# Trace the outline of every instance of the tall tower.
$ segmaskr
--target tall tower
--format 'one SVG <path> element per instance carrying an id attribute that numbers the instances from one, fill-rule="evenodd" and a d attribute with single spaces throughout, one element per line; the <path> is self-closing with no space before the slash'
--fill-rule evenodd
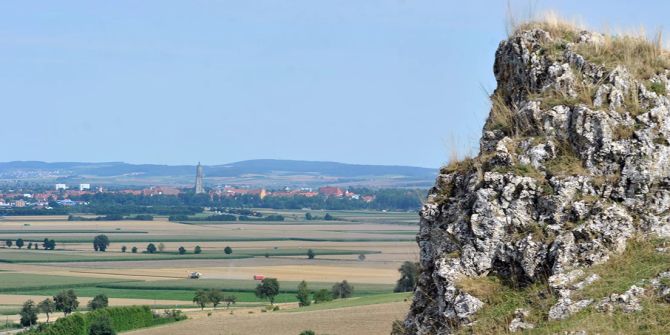
<path id="1" fill-rule="evenodd" d="M 199 161 L 196 169 L 195 190 L 195 194 L 200 194 L 205 193 L 203 181 L 204 175 L 203 171 L 203 167 L 201 165 Z"/>

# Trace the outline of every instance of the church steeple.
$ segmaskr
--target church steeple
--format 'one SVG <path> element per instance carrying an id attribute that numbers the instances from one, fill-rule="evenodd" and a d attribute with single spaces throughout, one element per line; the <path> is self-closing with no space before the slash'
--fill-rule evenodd
<path id="1" fill-rule="evenodd" d="M 201 165 L 199 161 L 196 170 L 195 190 L 195 194 L 200 194 L 205 193 L 203 181 L 204 175 L 203 171 L 203 167 Z"/>

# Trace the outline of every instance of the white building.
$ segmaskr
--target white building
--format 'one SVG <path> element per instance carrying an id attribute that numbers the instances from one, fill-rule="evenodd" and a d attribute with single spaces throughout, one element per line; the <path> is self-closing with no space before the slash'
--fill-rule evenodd
<path id="1" fill-rule="evenodd" d="M 67 190 L 68 188 L 66 184 L 55 184 L 55 190 Z"/>
<path id="2" fill-rule="evenodd" d="M 86 190 L 90 190 L 91 187 L 90 184 L 86 183 L 87 184 L 79 184 L 79 190 L 82 191 Z"/>

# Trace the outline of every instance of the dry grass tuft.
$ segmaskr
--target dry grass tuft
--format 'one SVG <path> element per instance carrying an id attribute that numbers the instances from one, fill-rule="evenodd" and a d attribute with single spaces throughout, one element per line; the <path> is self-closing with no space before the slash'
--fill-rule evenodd
<path id="1" fill-rule="evenodd" d="M 515 111 L 505 102 L 504 98 L 501 94 L 496 92 L 490 97 L 492 105 L 490 114 L 485 128 L 492 131 L 497 130 L 501 131 L 508 136 L 514 136 L 517 130 L 515 118 Z"/>
<path id="2" fill-rule="evenodd" d="M 550 289 L 546 283 L 537 283 L 521 288 L 514 288 L 502 283 L 499 278 L 492 276 L 475 278 L 463 278 L 456 284 L 460 289 L 477 297 L 486 303 L 482 309 L 477 314 L 477 321 L 471 327 L 463 327 L 457 334 L 501 334 L 508 333 L 508 326 L 513 317 L 514 311 L 518 308 L 526 308 L 532 311 L 527 320 L 536 323 L 546 319 L 546 313 L 551 305 L 555 304 L 555 299 Z"/>
<path id="3" fill-rule="evenodd" d="M 546 167 L 546 172 L 551 176 L 567 176 L 586 175 L 590 172 L 584 168 L 582 160 L 574 150 L 571 144 L 566 141 L 561 141 L 557 143 L 557 156 L 553 159 L 547 162 Z"/>
<path id="4" fill-rule="evenodd" d="M 651 39 L 644 29 L 616 34 L 605 33 L 602 43 L 575 43 L 575 51 L 583 56 L 590 62 L 603 65 L 611 71 L 617 66 L 621 65 L 627 68 L 633 76 L 639 79 L 648 79 L 654 75 L 666 69 L 670 69 L 670 55 L 663 47 L 663 35 L 660 29 Z M 508 17 L 508 33 L 516 34 L 522 31 L 534 29 L 541 29 L 547 32 L 555 40 L 552 45 L 548 45 L 548 49 L 564 46 L 564 43 L 578 42 L 579 32 L 585 30 L 585 26 L 578 21 L 565 19 L 554 12 L 547 12 L 525 21 L 520 22 L 512 17 Z"/>
<path id="5" fill-rule="evenodd" d="M 502 132 L 505 135 L 513 138 L 523 134 L 527 130 L 532 128 L 529 119 L 518 113 L 518 107 L 512 103 L 508 103 L 500 92 L 495 91 L 490 98 L 492 106 L 489 116 L 484 127 L 486 130 L 493 131 L 497 130 Z"/>
<path id="6" fill-rule="evenodd" d="M 667 94 L 667 90 L 664 84 L 658 81 L 653 81 L 648 84 L 647 87 L 649 90 L 659 95 L 665 95 Z"/>
<path id="7" fill-rule="evenodd" d="M 585 29 L 583 24 L 577 20 L 568 20 L 552 11 L 549 11 L 525 21 L 517 22 L 516 18 L 508 18 L 508 24 L 512 28 L 507 30 L 513 32 L 513 34 L 523 31 L 534 29 L 541 29 L 549 33 L 552 38 L 559 38 L 575 42 L 579 32 L 580 31 Z"/>
<path id="8" fill-rule="evenodd" d="M 613 139 L 619 141 L 619 140 L 623 140 L 632 139 L 634 135 L 634 131 L 635 131 L 632 127 L 628 126 L 621 125 L 613 129 Z"/>
<path id="9" fill-rule="evenodd" d="M 487 303 L 491 303 L 501 288 L 502 284 L 496 277 L 473 277 L 462 276 L 455 284 L 458 289 L 468 293 Z"/>
<path id="10" fill-rule="evenodd" d="M 450 163 L 443 167 L 442 167 L 440 172 L 443 174 L 448 174 L 457 172 L 464 173 L 470 171 L 475 167 L 476 158 L 466 157 L 461 160 L 455 159 L 450 161 Z"/>
<path id="11" fill-rule="evenodd" d="M 663 49 L 662 42 L 662 33 L 659 32 L 654 39 L 649 39 L 643 31 L 637 34 L 605 35 L 602 43 L 583 43 L 575 45 L 575 51 L 583 56 L 590 62 L 604 65 L 607 69 L 612 70 L 620 65 L 625 67 L 635 77 L 639 79 L 647 79 L 670 68 L 670 55 L 667 50 Z"/>

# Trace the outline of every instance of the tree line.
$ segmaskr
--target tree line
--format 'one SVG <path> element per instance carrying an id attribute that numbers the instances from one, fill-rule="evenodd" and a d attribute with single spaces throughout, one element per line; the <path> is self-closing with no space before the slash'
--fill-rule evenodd
<path id="1" fill-rule="evenodd" d="M 14 240 L 9 239 L 5 241 L 5 247 L 10 248 L 15 245 L 18 249 L 22 249 L 26 245 L 24 240 L 21 238 L 19 238 L 14 241 Z M 56 245 L 56 241 L 52 239 L 45 238 L 41 244 L 44 250 L 55 250 Z M 38 250 L 40 246 L 39 242 L 33 242 L 35 243 L 29 241 L 27 245 L 27 249 L 33 249 Z"/>

